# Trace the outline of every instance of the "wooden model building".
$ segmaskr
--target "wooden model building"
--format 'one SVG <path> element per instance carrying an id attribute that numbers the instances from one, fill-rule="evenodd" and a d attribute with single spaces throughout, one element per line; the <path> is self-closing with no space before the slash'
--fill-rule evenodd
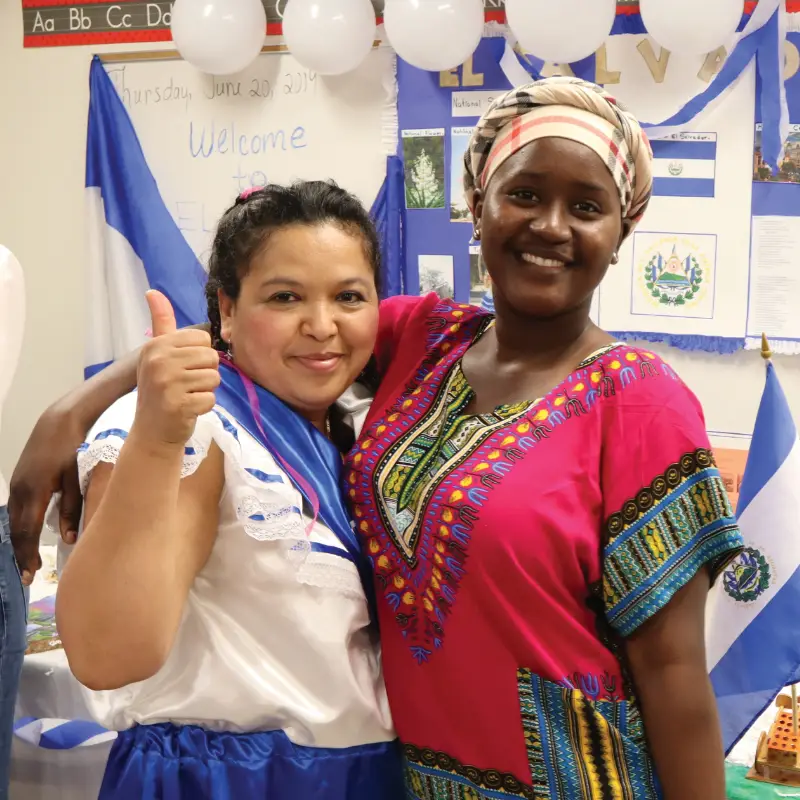
<path id="1" fill-rule="evenodd" d="M 798 730 L 798 710 L 796 689 L 793 685 L 791 698 L 785 695 L 779 695 L 776 699 L 777 713 L 768 733 L 762 733 L 757 748 L 755 762 L 747 777 L 754 780 L 790 786 L 800 786 L 800 760 L 798 756 L 800 741 L 800 734 Z"/>

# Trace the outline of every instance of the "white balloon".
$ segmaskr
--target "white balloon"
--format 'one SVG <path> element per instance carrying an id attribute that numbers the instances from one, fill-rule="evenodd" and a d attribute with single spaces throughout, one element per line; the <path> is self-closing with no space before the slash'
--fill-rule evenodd
<path id="1" fill-rule="evenodd" d="M 385 0 L 384 23 L 387 39 L 400 57 L 413 66 L 430 71 L 441 71 L 451 69 L 463 63 L 474 53 L 482 37 L 484 25 L 484 9 L 482 0 Z"/>
<path id="2" fill-rule="evenodd" d="M 657 43 L 671 52 L 681 55 L 703 55 L 715 50 L 729 41 L 735 33 L 744 11 L 744 0 L 641 0 L 640 9 L 642 20 L 648 32 Z"/>
<path id="3" fill-rule="evenodd" d="M 302 65 L 322 75 L 337 75 L 352 71 L 362 63 L 372 48 L 376 32 L 376 21 L 374 8 L 369 0 L 289 0 L 283 15 L 283 32 L 287 48 Z"/>
<path id="4" fill-rule="evenodd" d="M 176 0 L 172 8 L 171 27 L 172 37 L 176 47 L 184 59 L 203 72 L 215 75 L 228 75 L 240 72 L 255 60 L 262 48 L 266 32 L 266 15 L 261 0 Z"/>
<path id="5" fill-rule="evenodd" d="M 607 40 L 614 23 L 616 12 L 616 0 L 506 0 L 506 16 L 509 27 L 524 51 L 548 62 L 563 63 L 573 63 L 591 55 Z"/>

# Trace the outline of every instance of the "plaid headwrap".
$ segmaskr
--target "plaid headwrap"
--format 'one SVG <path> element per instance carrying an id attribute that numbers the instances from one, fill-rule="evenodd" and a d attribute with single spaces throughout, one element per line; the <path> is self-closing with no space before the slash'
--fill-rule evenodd
<path id="1" fill-rule="evenodd" d="M 618 189 L 623 217 L 635 225 L 643 214 L 652 193 L 652 153 L 648 140 L 637 119 L 600 86 L 572 77 L 554 77 L 533 82 L 510 91 L 495 100 L 476 126 L 465 154 L 464 189 L 468 206 L 472 209 L 472 195 L 475 188 L 485 188 L 493 174 L 504 161 L 528 143 L 544 137 L 565 138 L 585 145 L 598 154 L 608 168 Z"/>

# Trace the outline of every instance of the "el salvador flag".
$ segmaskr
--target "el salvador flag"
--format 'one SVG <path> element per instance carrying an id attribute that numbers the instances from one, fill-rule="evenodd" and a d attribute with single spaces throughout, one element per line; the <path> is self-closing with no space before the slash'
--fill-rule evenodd
<path id="1" fill-rule="evenodd" d="M 205 272 L 166 208 L 146 161 L 129 116 L 99 58 L 95 56 L 91 65 L 86 167 L 86 193 L 89 222 L 87 336 L 84 374 L 86 378 L 144 342 L 150 319 L 144 295 L 149 288 L 158 289 L 169 298 L 175 311 L 178 326 L 196 324 L 206 320 L 206 305 L 204 297 Z"/>
<path id="2" fill-rule="evenodd" d="M 697 198 L 713 198 L 715 194 L 715 181 L 717 146 L 717 135 L 713 133 L 698 133 L 684 132 L 665 139 L 651 141 L 653 156 L 653 196 Z"/>
<path id="3" fill-rule="evenodd" d="M 727 567 L 712 591 L 707 614 L 707 650 L 711 681 L 717 698 L 726 755 L 786 684 L 795 680 L 800 662 L 800 627 L 797 622 L 800 605 L 800 445 L 796 427 L 772 363 L 767 363 L 766 384 L 759 408 L 740 493 L 737 514 L 745 545 L 744 551 Z"/>

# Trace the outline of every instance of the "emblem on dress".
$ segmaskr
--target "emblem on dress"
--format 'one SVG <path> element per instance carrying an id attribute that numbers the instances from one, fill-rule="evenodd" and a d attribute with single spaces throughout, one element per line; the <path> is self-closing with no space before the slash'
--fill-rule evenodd
<path id="1" fill-rule="evenodd" d="M 772 581 L 772 570 L 764 555 L 758 549 L 747 547 L 728 565 L 723 574 L 723 586 L 727 594 L 736 601 L 748 603 L 754 601 L 768 589 Z"/>

